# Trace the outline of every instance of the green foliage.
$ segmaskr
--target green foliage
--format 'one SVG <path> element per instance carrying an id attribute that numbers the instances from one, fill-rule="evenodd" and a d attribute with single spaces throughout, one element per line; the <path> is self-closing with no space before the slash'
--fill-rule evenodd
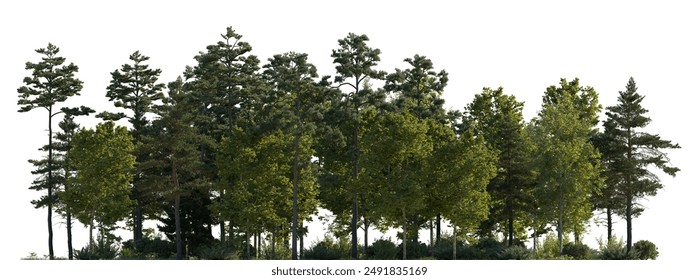
<path id="1" fill-rule="evenodd" d="M 106 237 L 100 236 L 97 243 L 90 246 L 89 244 L 79 250 L 74 250 L 74 255 L 75 259 L 80 260 L 112 260 L 116 259 L 119 254 L 119 244 L 115 240 Z"/>
<path id="2" fill-rule="evenodd" d="M 596 252 L 592 250 L 589 246 L 581 243 L 566 243 L 563 248 L 563 255 L 568 256 L 576 260 L 588 260 L 596 258 Z"/>
<path id="3" fill-rule="evenodd" d="M 428 246 L 424 243 L 420 242 L 415 242 L 408 240 L 406 246 L 405 245 L 406 251 L 406 259 L 422 259 L 430 257 Z M 399 255 L 402 260 L 403 254 L 403 245 L 400 243 L 398 247 L 399 251 Z"/>
<path id="4" fill-rule="evenodd" d="M 599 259 L 604 260 L 635 260 L 639 259 L 639 255 L 636 251 L 630 250 L 630 251 L 625 248 L 625 240 L 616 238 L 613 234 L 607 242 L 605 242 L 600 238 L 598 238 L 599 250 Z"/>
<path id="5" fill-rule="evenodd" d="M 526 260 L 531 259 L 533 255 L 532 251 L 523 246 L 515 245 L 514 246 L 506 247 L 502 252 L 499 257 L 499 259 L 506 260 Z"/>
<path id="6" fill-rule="evenodd" d="M 303 255 L 303 259 L 314 260 L 334 260 L 347 259 L 350 257 L 351 249 L 351 245 L 349 240 L 345 237 L 337 239 L 333 239 L 332 237 L 326 235 L 324 239 L 315 243 L 309 250 L 305 250 Z"/>
<path id="7" fill-rule="evenodd" d="M 176 252 L 175 243 L 170 241 L 161 239 L 160 236 L 150 237 L 147 236 L 135 242 L 131 239 L 122 243 L 122 249 L 119 258 L 122 259 L 171 259 Z"/>
<path id="8" fill-rule="evenodd" d="M 638 256 L 638 258 L 642 260 L 646 260 L 650 259 L 654 260 L 658 257 L 659 253 L 655 244 L 649 241 L 645 240 L 640 240 L 633 244 L 633 251 L 637 252 Z"/>
<path id="9" fill-rule="evenodd" d="M 495 260 L 500 258 L 503 254 L 505 250 L 506 246 L 501 242 L 493 238 L 482 238 L 475 245 L 471 246 L 474 251 L 474 255 L 475 259 L 484 260 Z"/>
<path id="10" fill-rule="evenodd" d="M 194 255 L 203 260 L 238 260 L 240 257 L 239 252 L 235 251 L 234 247 L 230 244 L 223 243 L 219 243 L 208 246 L 202 246 L 194 250 Z"/>
<path id="11" fill-rule="evenodd" d="M 389 239 L 378 239 L 371 244 L 367 250 L 367 255 L 368 259 L 375 260 L 395 260 L 399 254 L 401 249 L 394 243 Z"/>
<path id="12" fill-rule="evenodd" d="M 117 127 L 112 121 L 98 124 L 95 130 L 82 129 L 74 136 L 73 147 L 70 151 L 68 156 L 75 167 L 77 171 L 72 188 L 63 194 L 62 199 L 70 210 L 82 224 L 89 225 L 96 221 L 100 227 L 109 228 L 130 214 L 133 203 L 129 195 L 129 187 L 134 169 L 135 158 L 132 154 L 134 147 L 131 136 L 125 127 Z"/>

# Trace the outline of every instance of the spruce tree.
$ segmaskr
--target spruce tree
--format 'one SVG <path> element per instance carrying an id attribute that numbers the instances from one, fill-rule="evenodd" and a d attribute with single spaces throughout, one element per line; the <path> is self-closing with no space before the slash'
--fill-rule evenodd
<path id="1" fill-rule="evenodd" d="M 608 154 L 609 168 L 607 183 L 609 187 L 617 191 L 610 195 L 619 194 L 623 200 L 622 208 L 617 210 L 623 214 L 627 224 L 627 251 L 632 250 L 632 219 L 640 215 L 644 209 L 637 201 L 647 196 L 654 196 L 663 186 L 658 176 L 648 169 L 652 166 L 669 175 L 674 176 L 681 170 L 671 165 L 665 149 L 679 149 L 679 145 L 663 139 L 658 135 L 642 131 L 652 120 L 645 115 L 648 111 L 641 104 L 645 97 L 639 94 L 634 79 L 630 78 L 626 86 L 626 91 L 619 91 L 618 104 L 607 108 L 607 118 L 604 122 L 604 134 L 609 143 Z"/>

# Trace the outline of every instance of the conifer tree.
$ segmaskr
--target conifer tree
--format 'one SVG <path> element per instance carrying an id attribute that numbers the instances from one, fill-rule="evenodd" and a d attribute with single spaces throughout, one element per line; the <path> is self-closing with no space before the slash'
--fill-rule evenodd
<path id="1" fill-rule="evenodd" d="M 609 163 L 607 185 L 612 190 L 616 191 L 610 195 L 619 194 L 623 200 L 623 207 L 615 209 L 624 216 L 627 226 L 627 251 L 632 250 L 632 219 L 642 213 L 643 207 L 636 201 L 647 196 L 654 196 L 663 186 L 658 177 L 648 168 L 652 166 L 669 175 L 674 176 L 681 170 L 671 165 L 665 149 L 679 149 L 679 145 L 663 139 L 659 135 L 641 131 L 650 123 L 651 119 L 645 115 L 648 111 L 641 104 L 645 97 L 639 94 L 634 79 L 630 78 L 624 91 L 620 91 L 617 99 L 618 105 L 607 107 L 607 118 L 604 122 L 604 139 L 609 141 L 609 147 L 606 151 Z"/>
<path id="2" fill-rule="evenodd" d="M 120 112 L 116 113 L 104 112 L 96 115 L 105 120 L 116 121 L 126 117 L 132 126 L 132 134 L 134 142 L 138 147 L 142 141 L 141 137 L 149 121 L 145 116 L 149 113 L 153 113 L 153 106 L 164 97 L 162 91 L 165 85 L 157 82 L 161 69 L 152 69 L 146 63 L 150 58 L 137 51 L 128 57 L 133 63 L 122 65 L 121 69 L 117 69 L 111 73 L 112 79 L 108 87 L 106 96 L 117 107 L 130 111 L 130 115 Z M 133 234 L 134 244 L 138 244 L 142 237 L 144 215 L 157 210 L 154 204 L 156 197 L 142 186 L 142 180 L 143 174 L 137 172 L 134 176 L 131 196 L 136 202 L 135 208 L 133 212 Z M 135 154 L 138 163 L 144 162 L 144 155 Z"/>
<path id="3" fill-rule="evenodd" d="M 33 71 L 31 75 L 23 79 L 24 86 L 17 89 L 19 96 L 18 103 L 21 107 L 18 112 L 28 112 L 36 108 L 44 108 L 48 114 L 48 144 L 41 149 L 47 152 L 48 156 L 43 160 L 29 160 L 38 169 L 31 174 L 40 175 L 38 179 L 34 181 L 30 188 L 39 191 L 47 191 L 46 195 L 37 200 L 31 202 L 37 208 L 47 207 L 48 211 L 48 246 L 50 259 L 54 259 L 52 218 L 53 208 L 57 198 L 55 187 L 57 183 L 55 176 L 59 169 L 54 156 L 53 133 L 53 117 L 62 113 L 67 113 L 75 115 L 85 115 L 91 112 L 89 108 L 82 106 L 78 108 L 55 108 L 72 96 L 79 95 L 83 83 L 74 76 L 78 71 L 78 67 L 72 63 L 64 65 L 66 59 L 58 55 L 60 49 L 50 42 L 46 48 L 41 48 L 34 50 L 43 56 L 40 62 L 35 63 L 27 62 L 25 69 Z"/>

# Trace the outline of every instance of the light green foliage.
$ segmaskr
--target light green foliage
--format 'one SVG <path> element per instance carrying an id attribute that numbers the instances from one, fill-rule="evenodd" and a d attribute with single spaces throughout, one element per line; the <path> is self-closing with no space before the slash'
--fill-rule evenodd
<path id="1" fill-rule="evenodd" d="M 600 107 L 595 103 L 580 105 L 589 100 L 597 100 L 593 90 L 589 89 L 580 94 L 577 87 L 573 87 L 563 79 L 561 83 L 563 89 L 548 87 L 543 108 L 535 122 L 533 137 L 537 146 L 535 152 L 538 156 L 536 161 L 539 177 L 539 185 L 535 192 L 544 220 L 555 222 L 559 237 L 559 247 L 562 252 L 563 242 L 562 237 L 564 233 L 573 232 L 579 237 L 592 214 L 592 206 L 589 198 L 591 194 L 597 192 L 600 180 L 600 173 L 599 154 L 590 141 L 595 116 L 589 113 L 600 111 L 587 109 Z"/>
<path id="2" fill-rule="evenodd" d="M 68 208 L 82 224 L 90 225 L 96 222 L 102 230 L 108 230 L 130 213 L 133 202 L 129 197 L 129 185 L 133 177 L 135 158 L 132 154 L 134 147 L 131 136 L 125 127 L 117 126 L 112 122 L 108 121 L 97 125 L 96 129 L 82 129 L 74 136 L 73 146 L 68 155 L 77 172 L 71 188 L 63 194 L 62 198 Z"/>
<path id="3" fill-rule="evenodd" d="M 534 207 L 533 190 L 533 176 L 531 167 L 533 144 L 524 132 L 525 124 L 523 120 L 522 111 L 524 104 L 517 101 L 514 95 L 505 95 L 502 88 L 494 89 L 484 88 L 466 108 L 462 130 L 472 129 L 476 135 L 482 136 L 489 147 L 498 153 L 497 166 L 497 175 L 488 184 L 488 191 L 492 198 L 489 220 L 482 225 L 481 234 L 486 236 L 496 229 L 508 235 L 508 242 L 513 243 L 515 236 L 520 236 L 524 230 L 523 226 L 515 227 L 527 219 L 526 214 Z"/>

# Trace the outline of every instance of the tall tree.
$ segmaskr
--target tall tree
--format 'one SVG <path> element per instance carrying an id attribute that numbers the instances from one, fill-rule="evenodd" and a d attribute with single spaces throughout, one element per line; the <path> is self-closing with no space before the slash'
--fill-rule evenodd
<path id="1" fill-rule="evenodd" d="M 421 120 L 428 118 L 436 119 L 440 121 L 445 121 L 446 113 L 443 107 L 444 101 L 441 97 L 442 93 L 448 82 L 448 74 L 444 69 L 438 73 L 434 70 L 432 61 L 424 56 L 416 55 L 412 58 L 406 58 L 404 61 L 410 64 L 411 68 L 401 70 L 396 68 L 395 72 L 386 76 L 386 85 L 383 87 L 389 92 L 394 92 L 398 94 L 394 102 L 398 108 L 407 110 Z"/>
<path id="2" fill-rule="evenodd" d="M 328 106 L 324 103 L 323 93 L 328 92 L 322 87 L 329 84 L 323 79 L 322 85 L 312 80 L 318 77 L 315 66 L 307 61 L 308 55 L 292 52 L 281 55 L 275 55 L 264 68 L 263 76 L 274 88 L 273 92 L 276 96 L 276 101 L 273 105 L 281 116 L 277 117 L 283 129 L 293 135 L 293 161 L 291 167 L 293 189 L 292 208 L 292 249 L 291 254 L 293 261 L 298 258 L 297 242 L 299 230 L 299 197 L 301 173 L 311 168 L 311 154 L 301 154 L 301 141 L 303 137 L 311 137 L 316 132 L 316 128 Z M 317 184 L 313 181 L 312 185 L 302 186 L 308 188 L 317 188 Z"/>
<path id="3" fill-rule="evenodd" d="M 90 227 L 90 247 L 92 250 L 92 231 L 96 222 L 102 236 L 106 236 L 113 228 L 115 224 L 128 216 L 133 206 L 133 201 L 129 196 L 130 192 L 129 186 L 133 177 L 135 162 L 135 157 L 133 153 L 134 146 L 132 137 L 125 127 L 116 126 L 111 120 L 97 125 L 95 129 L 81 129 L 73 138 L 73 145 L 68 154 L 68 158 L 74 166 L 77 172 L 71 183 L 71 188 L 64 192 L 61 197 L 69 211 L 82 223 Z"/>
<path id="4" fill-rule="evenodd" d="M 186 86 L 192 93 L 195 100 L 198 104 L 195 125 L 202 134 L 210 138 L 211 145 L 200 145 L 200 153 L 206 168 L 204 173 L 207 177 L 209 184 L 218 197 L 214 204 L 221 203 L 225 196 L 222 189 L 213 189 L 216 184 L 220 187 L 215 157 L 218 145 L 224 136 L 228 136 L 232 133 L 234 126 L 245 128 L 252 123 L 259 104 L 259 88 L 263 86 L 257 72 L 259 68 L 259 59 L 251 53 L 252 47 L 249 43 L 242 40 L 242 36 L 228 26 L 226 32 L 220 35 L 223 40 L 206 47 L 206 52 L 200 52 L 195 58 L 197 65 L 188 68 L 184 74 L 188 81 Z M 225 221 L 218 217 L 221 241 L 225 241 Z M 232 186 L 232 182 L 223 182 Z"/>
<path id="5" fill-rule="evenodd" d="M 36 180 L 30 188 L 39 191 L 46 190 L 47 194 L 31 203 L 37 208 L 47 207 L 48 211 L 48 243 L 50 260 L 54 258 L 52 218 L 53 207 L 56 201 L 55 187 L 56 183 L 54 176 L 58 169 L 53 152 L 53 127 L 52 123 L 53 117 L 59 114 L 69 112 L 76 114 L 89 114 L 89 108 L 83 107 L 70 109 L 64 108 L 54 108 L 60 103 L 65 102 L 70 96 L 79 95 L 83 82 L 73 76 L 78 72 L 78 67 L 72 63 L 64 66 L 65 58 L 57 55 L 61 49 L 50 43 L 46 48 L 41 48 L 34 50 L 43 56 L 38 63 L 27 62 L 25 69 L 33 71 L 31 75 L 23 79 L 24 86 L 17 89 L 19 96 L 18 103 L 21 107 L 18 112 L 28 112 L 36 108 L 42 108 L 48 111 L 48 144 L 46 148 L 48 155 L 45 161 L 29 161 L 39 168 L 33 174 L 41 174 L 40 178 Z"/>
<path id="6" fill-rule="evenodd" d="M 130 116 L 122 112 L 115 113 L 103 112 L 97 116 L 106 120 L 116 121 L 126 117 L 132 125 L 132 133 L 134 144 L 139 145 L 142 141 L 142 135 L 149 121 L 145 116 L 149 113 L 153 113 L 153 106 L 164 97 L 162 91 L 165 85 L 157 82 L 161 69 L 152 69 L 146 63 L 150 58 L 137 51 L 129 56 L 133 64 L 126 64 L 111 73 L 112 79 L 108 87 L 106 96 L 116 106 L 130 111 Z M 146 212 L 158 211 L 154 204 L 155 199 L 151 193 L 143 187 L 142 181 L 143 174 L 139 172 L 134 175 L 131 197 L 137 202 L 133 214 L 133 234 L 134 244 L 138 244 L 142 237 L 143 221 Z M 136 154 L 137 164 L 144 161 L 144 155 Z"/>
<path id="7" fill-rule="evenodd" d="M 474 130 L 477 135 L 482 135 L 490 147 L 499 153 L 497 176 L 488 185 L 488 190 L 491 195 L 492 201 L 489 219 L 484 225 L 499 225 L 503 230 L 507 239 L 507 244 L 511 246 L 515 238 L 515 221 L 524 219 L 533 202 L 533 179 L 529 170 L 530 144 L 524 134 L 524 123 L 522 113 L 523 103 L 516 100 L 514 96 L 504 94 L 502 87 L 496 89 L 484 88 L 481 94 L 476 95 L 466 109 L 464 124 Z M 492 227 L 483 230 L 492 231 Z"/>
<path id="8" fill-rule="evenodd" d="M 597 103 L 597 93 L 590 87 L 579 87 L 577 78 L 571 84 L 562 78 L 560 87 L 552 86 L 548 88 L 544 97 L 543 108 L 535 122 L 534 137 L 536 144 L 537 163 L 539 178 L 539 186 L 535 191 L 535 195 L 543 212 L 547 215 L 544 219 L 555 222 L 558 235 L 559 251 L 562 255 L 564 234 L 575 231 L 577 237 L 579 231 L 591 216 L 590 195 L 598 191 L 600 176 L 599 154 L 591 143 L 590 137 L 600 109 Z"/>
<path id="9" fill-rule="evenodd" d="M 60 192 L 69 192 L 72 181 L 76 171 L 74 166 L 69 159 L 67 155 L 72 147 L 72 140 L 75 134 L 78 132 L 79 126 L 74 120 L 74 116 L 70 114 L 66 114 L 63 119 L 59 124 L 61 131 L 56 134 L 55 150 L 60 154 L 58 162 L 62 170 L 61 171 L 60 183 L 64 189 L 57 192 L 60 198 Z M 73 257 L 72 235 L 73 217 L 72 213 L 66 209 L 65 204 L 59 200 L 57 212 L 59 212 L 66 218 L 66 224 L 68 252 L 68 257 L 71 261 Z"/>
<path id="10" fill-rule="evenodd" d="M 650 123 L 651 119 L 645 115 L 648 111 L 641 104 L 645 97 L 639 94 L 634 79 L 630 78 L 624 91 L 620 91 L 617 99 L 618 104 L 607 108 L 607 118 L 604 122 L 604 136 L 610 143 L 608 151 L 609 163 L 608 187 L 616 189 L 623 199 L 623 208 L 618 210 L 623 213 L 627 224 L 627 242 L 626 247 L 629 252 L 632 248 L 632 219 L 642 213 L 643 207 L 637 203 L 638 199 L 648 196 L 654 196 L 663 185 L 657 175 L 650 171 L 647 167 L 652 166 L 669 175 L 674 176 L 680 169 L 670 165 L 670 159 L 664 149 L 677 149 L 681 147 L 668 140 L 661 139 L 659 135 L 640 131 Z"/>
<path id="11" fill-rule="evenodd" d="M 342 106 L 347 113 L 347 120 L 352 126 L 350 141 L 351 141 L 349 157 L 351 163 L 349 171 L 351 172 L 350 181 L 356 181 L 359 173 L 360 149 L 359 135 L 361 120 L 361 111 L 378 101 L 383 101 L 386 97 L 379 95 L 369 95 L 378 92 L 362 90 L 361 85 L 367 79 L 381 79 L 385 76 L 384 72 L 373 69 L 380 60 L 380 50 L 367 46 L 368 36 L 351 33 L 346 37 L 337 41 L 340 48 L 332 51 L 333 62 L 336 66 L 337 73 L 335 80 L 339 87 L 350 87 L 349 91 L 343 94 L 342 101 Z M 357 245 L 358 203 L 359 190 L 353 189 L 349 191 L 352 198 L 351 233 L 351 257 L 356 260 L 358 256 Z M 357 184 L 352 184 L 351 188 L 355 188 Z"/>
<path id="12" fill-rule="evenodd" d="M 199 156 L 198 146 L 202 139 L 193 125 L 194 117 L 192 113 L 194 104 L 188 100 L 190 96 L 183 88 L 184 82 L 179 78 L 168 85 L 168 97 L 164 98 L 162 106 L 155 106 L 155 112 L 160 116 L 152 122 L 154 131 L 152 136 L 144 135 L 144 149 L 148 155 L 140 168 L 146 176 L 152 176 L 147 180 L 157 188 L 168 203 L 167 208 L 172 209 L 175 222 L 175 240 L 177 252 L 176 259 L 182 259 L 186 256 L 182 231 L 183 216 L 180 212 L 182 196 L 188 196 L 199 187 L 198 172 L 202 165 Z"/>

